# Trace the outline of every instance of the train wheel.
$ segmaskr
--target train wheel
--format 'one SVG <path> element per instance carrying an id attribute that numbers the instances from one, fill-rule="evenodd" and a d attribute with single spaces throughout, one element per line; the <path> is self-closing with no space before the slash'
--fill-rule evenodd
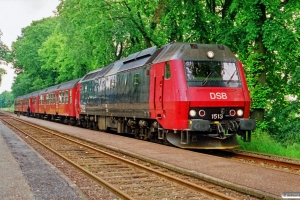
<path id="1" fill-rule="evenodd" d="M 76 124 L 76 120 L 70 119 L 70 124 L 71 126 L 75 126 Z"/>
<path id="2" fill-rule="evenodd" d="M 87 127 L 88 129 L 92 129 L 93 127 L 92 123 L 93 125 L 93 122 L 87 122 Z"/>
<path id="3" fill-rule="evenodd" d="M 87 128 L 87 122 L 85 120 L 81 122 L 83 128 Z"/>
<path id="4" fill-rule="evenodd" d="M 99 130 L 96 122 L 93 122 L 92 127 L 93 125 L 92 129 L 95 130 Z"/>

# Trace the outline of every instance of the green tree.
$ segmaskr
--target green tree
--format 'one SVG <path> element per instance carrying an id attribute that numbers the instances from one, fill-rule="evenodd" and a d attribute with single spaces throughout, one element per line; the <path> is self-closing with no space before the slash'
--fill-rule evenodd
<path id="1" fill-rule="evenodd" d="M 69 59 L 67 50 L 66 46 L 66 42 L 67 38 L 57 31 L 55 31 L 42 45 L 42 47 L 38 52 L 39 55 L 44 64 L 41 66 L 42 70 L 48 70 L 53 71 L 51 72 L 59 75 L 56 79 L 56 83 L 64 82 L 65 81 L 72 80 L 73 78 L 77 78 L 77 74 L 75 73 L 74 72 L 74 64 L 73 60 Z"/>
<path id="2" fill-rule="evenodd" d="M 12 93 L 7 91 L 5 91 L 1 93 L 0 96 L 0 107 L 3 108 L 10 107 L 14 102 L 14 98 Z"/>
<path id="3" fill-rule="evenodd" d="M 299 124 L 299 116 L 295 113 L 299 112 L 299 102 L 298 98 L 294 101 L 289 100 L 289 96 L 299 97 L 299 87 L 295 87 L 299 82 L 299 66 L 298 62 L 300 53 L 299 40 L 299 34 L 296 30 L 299 28 L 300 6 L 300 2 L 291 0 L 287 1 L 258 0 L 252 1 L 236 1 L 231 4 L 229 11 L 229 15 L 234 16 L 234 24 L 229 31 L 224 32 L 220 35 L 220 39 L 231 38 L 232 43 L 228 46 L 233 46 L 239 56 L 239 59 L 243 61 L 247 75 L 248 82 L 252 96 L 252 108 L 253 110 L 252 117 L 258 119 L 261 123 L 262 127 L 267 127 L 271 134 L 278 140 L 285 142 L 288 140 L 295 140 L 296 137 L 291 137 L 292 133 L 299 132 L 299 127 L 292 124 Z"/>
<path id="4" fill-rule="evenodd" d="M 157 3 L 144 1 L 119 1 L 121 2 L 107 1 L 77 0 L 67 0 L 62 2 L 58 8 L 58 12 L 61 20 L 60 27 L 60 32 L 66 39 L 64 48 L 69 60 L 74 64 L 74 75 L 78 77 L 82 76 L 89 71 L 107 64 L 130 54 L 154 45 L 160 46 L 163 41 L 163 36 L 160 32 L 155 33 L 157 28 L 156 24 L 157 22 L 154 16 L 157 8 Z M 62 71 L 68 71 L 68 66 Z"/>
<path id="5" fill-rule="evenodd" d="M 45 63 L 38 55 L 38 51 L 42 46 L 43 42 L 46 41 L 49 36 L 51 36 L 57 25 L 58 21 L 56 17 L 51 18 L 46 18 L 39 21 L 32 22 L 30 26 L 22 29 L 22 34 L 12 46 L 12 51 L 8 57 L 8 61 L 12 63 L 15 71 L 22 75 L 23 79 L 19 78 L 18 77 L 14 83 L 13 88 L 23 88 L 18 91 L 23 91 L 23 94 L 41 89 L 50 85 L 53 85 L 58 74 L 50 70 L 42 70 L 41 66 Z M 15 90 L 12 91 L 15 93 Z"/>
<path id="6" fill-rule="evenodd" d="M 200 1 L 192 0 L 188 1 L 174 0 L 161 0 L 156 11 L 160 21 L 161 21 L 160 25 L 161 29 L 160 32 L 163 32 L 165 36 L 165 42 L 192 42 L 209 43 L 213 43 L 213 36 L 216 30 L 211 31 L 216 19 L 218 18 L 214 17 L 215 12 L 215 8 L 208 8 L 209 1 Z"/>
<path id="7" fill-rule="evenodd" d="M 1 40 L 2 33 L 0 29 L 0 63 L 0 64 L 5 62 L 1 62 L 2 61 L 4 61 L 6 57 L 9 50 L 8 48 Z M 7 73 L 5 69 L 1 68 L 0 69 L 0 86 L 2 83 L 2 76 Z"/>

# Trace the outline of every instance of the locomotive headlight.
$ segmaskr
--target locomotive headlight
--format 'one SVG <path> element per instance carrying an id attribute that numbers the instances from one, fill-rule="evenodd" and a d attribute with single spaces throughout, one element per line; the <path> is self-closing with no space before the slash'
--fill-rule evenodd
<path id="1" fill-rule="evenodd" d="M 243 110 L 239 109 L 238 111 L 237 109 L 237 115 L 241 117 L 243 114 Z"/>
<path id="2" fill-rule="evenodd" d="M 207 53 L 207 57 L 211 59 L 214 57 L 214 52 L 212 51 L 208 51 Z"/>
<path id="3" fill-rule="evenodd" d="M 196 112 L 195 110 L 190 110 L 189 114 L 190 114 L 191 117 L 195 117 L 197 113 Z"/>

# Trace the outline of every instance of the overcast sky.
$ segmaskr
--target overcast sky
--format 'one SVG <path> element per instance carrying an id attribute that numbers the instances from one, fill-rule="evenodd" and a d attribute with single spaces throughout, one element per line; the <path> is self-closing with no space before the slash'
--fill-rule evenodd
<path id="1" fill-rule="evenodd" d="M 36 21 L 45 18 L 49 17 L 54 15 L 53 12 L 59 4 L 61 0 L 0 0 L 0 29 L 3 35 L 1 37 L 1 41 L 9 47 L 11 47 L 12 42 L 16 41 L 17 37 L 21 35 L 21 29 L 26 27 L 30 25 L 32 21 Z M 2 77 L 2 83 L 0 87 L 0 95 L 4 91 L 11 91 L 11 87 L 13 80 L 14 73 L 10 66 L 2 65 L 0 63 L 0 67 L 6 69 L 8 73 Z"/>

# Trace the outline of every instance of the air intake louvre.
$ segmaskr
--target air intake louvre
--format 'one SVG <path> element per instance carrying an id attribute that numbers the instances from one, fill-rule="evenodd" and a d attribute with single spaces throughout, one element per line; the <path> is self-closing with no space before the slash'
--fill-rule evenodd
<path id="1" fill-rule="evenodd" d="M 160 53 L 164 48 L 161 48 L 157 50 L 145 64 L 146 65 L 152 63 L 153 61 Z"/>

